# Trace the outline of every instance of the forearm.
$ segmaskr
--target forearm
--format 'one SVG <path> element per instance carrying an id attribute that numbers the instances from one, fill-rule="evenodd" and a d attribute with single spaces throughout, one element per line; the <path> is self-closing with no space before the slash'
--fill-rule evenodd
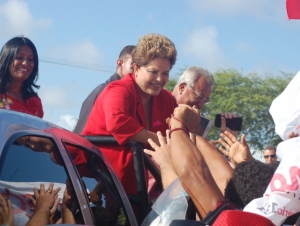
<path id="1" fill-rule="evenodd" d="M 145 129 L 143 129 L 136 134 L 130 137 L 129 140 L 137 142 L 146 143 L 148 143 L 148 139 L 151 138 L 155 143 L 159 143 L 158 139 L 156 134 Z"/>
<path id="2" fill-rule="evenodd" d="M 48 209 L 42 208 L 44 209 L 37 209 L 29 221 L 26 225 L 27 226 L 43 226 L 48 224 L 50 214 L 50 210 Z"/>
<path id="3" fill-rule="evenodd" d="M 171 156 L 173 167 L 181 182 L 183 187 L 188 193 L 192 199 L 202 217 L 206 216 L 207 213 L 214 210 L 218 202 L 225 200 L 221 192 L 215 182 L 206 163 L 201 154 L 197 148 L 190 139 L 188 135 L 182 130 L 177 130 L 179 131 L 174 131 L 171 135 Z M 178 128 L 178 126 L 174 126 L 173 128 Z"/>
<path id="4" fill-rule="evenodd" d="M 196 145 L 198 149 L 203 157 L 212 175 L 214 180 L 222 193 L 224 195 L 226 185 L 228 180 L 232 177 L 233 171 L 232 167 L 230 165 L 226 159 L 203 138 L 199 136 L 196 136 Z"/>
<path id="5" fill-rule="evenodd" d="M 63 224 L 74 224 L 76 223 L 72 212 L 70 209 L 63 205 L 62 208 L 62 218 Z"/>
<path id="6" fill-rule="evenodd" d="M 163 189 L 165 189 L 178 177 L 171 164 L 170 166 L 166 167 L 160 169 L 162 181 Z"/>

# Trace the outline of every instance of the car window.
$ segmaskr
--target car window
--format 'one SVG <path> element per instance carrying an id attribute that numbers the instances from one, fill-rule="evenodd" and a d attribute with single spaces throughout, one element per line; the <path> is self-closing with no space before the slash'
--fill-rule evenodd
<path id="1" fill-rule="evenodd" d="M 58 196 L 61 200 L 56 210 L 53 214 L 50 223 L 54 223 L 61 218 L 62 201 L 68 178 L 62 159 L 54 142 L 50 138 L 39 136 L 27 135 L 14 140 L 9 140 L 2 152 L 0 159 L 0 192 L 3 194 L 8 195 L 12 203 L 15 222 L 16 225 L 25 225 L 29 219 L 27 214 L 34 214 L 30 209 L 35 207 L 29 199 L 33 194 L 33 187 L 40 189 L 40 184 L 43 183 L 46 190 L 52 181 L 54 184 L 54 188 L 61 187 Z M 74 216 L 76 213 L 79 219 L 82 216 L 79 210 L 74 211 Z M 77 205 L 78 203 L 75 196 L 74 201 Z M 72 190 L 71 184 L 68 190 Z"/>
<path id="2" fill-rule="evenodd" d="M 128 225 L 127 214 L 124 207 L 122 200 L 115 184 L 106 165 L 102 159 L 98 156 L 91 152 L 81 147 L 77 146 L 67 143 L 65 143 L 66 148 L 67 148 L 80 175 L 86 188 L 87 194 L 89 198 L 91 208 L 94 216 L 95 224 L 98 225 Z"/>

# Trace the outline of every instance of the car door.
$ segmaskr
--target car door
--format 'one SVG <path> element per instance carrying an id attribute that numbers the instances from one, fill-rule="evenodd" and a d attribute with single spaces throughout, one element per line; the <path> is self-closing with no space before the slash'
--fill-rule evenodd
<path id="1" fill-rule="evenodd" d="M 40 189 L 40 184 L 44 184 L 47 189 L 50 183 L 54 183 L 54 188 L 61 187 L 58 196 L 60 199 L 55 215 L 50 223 L 55 223 L 61 216 L 61 207 L 67 180 L 70 182 L 70 189 L 76 192 L 73 198 L 77 206 L 76 215 L 84 224 L 93 224 L 93 218 L 87 201 L 82 192 L 83 188 L 79 182 L 80 178 L 76 177 L 76 169 L 73 168 L 71 161 L 66 151 L 59 150 L 55 141 L 52 137 L 37 130 L 30 130 L 28 131 L 14 132 L 7 140 L 2 150 L 0 158 L 0 192 L 5 195 L 8 195 L 12 203 L 15 222 L 18 225 L 25 225 L 29 219 L 28 215 L 34 214 L 30 209 L 34 207 L 29 199 L 33 194 L 33 188 Z M 67 168 L 66 162 L 69 166 Z"/>

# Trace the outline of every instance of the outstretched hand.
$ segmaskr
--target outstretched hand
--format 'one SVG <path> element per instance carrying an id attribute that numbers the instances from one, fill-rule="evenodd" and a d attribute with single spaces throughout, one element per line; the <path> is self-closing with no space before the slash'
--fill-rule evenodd
<path id="1" fill-rule="evenodd" d="M 6 189 L 5 194 L 3 197 L 0 193 L 0 224 L 3 225 L 14 226 L 14 218 L 12 206 L 11 202 L 8 198 L 8 196 L 6 197 L 8 189 L 7 191 Z M 9 196 L 9 193 L 8 194 Z"/>
<path id="2" fill-rule="evenodd" d="M 219 151 L 230 158 L 232 163 L 236 164 L 240 163 L 244 161 L 252 160 L 254 159 L 251 154 L 250 151 L 249 147 L 246 141 L 246 136 L 244 133 L 241 137 L 241 143 L 234 135 L 227 131 L 224 131 L 226 132 L 220 134 L 221 138 L 214 142 L 220 144 L 225 148 L 219 147 Z"/>
<path id="3" fill-rule="evenodd" d="M 35 206 L 36 204 L 36 210 L 34 211 L 38 211 L 40 209 L 46 209 L 50 211 L 51 210 L 52 210 L 52 214 L 56 209 L 55 207 L 55 210 L 52 209 L 56 203 L 56 207 L 57 206 L 60 200 L 57 200 L 58 196 L 59 195 L 57 195 L 61 188 L 59 187 L 54 190 L 53 189 L 54 184 L 52 183 L 51 182 L 48 188 L 49 189 L 45 189 L 45 185 L 43 184 L 40 185 L 40 190 L 39 192 L 37 188 L 34 188 L 34 196 L 36 197 L 36 201 Z"/>
<path id="4" fill-rule="evenodd" d="M 161 169 L 166 168 L 172 167 L 170 153 L 170 145 L 169 130 L 167 130 L 166 133 L 166 138 L 164 137 L 163 136 L 161 132 L 157 132 L 158 140 L 159 140 L 159 144 L 156 144 L 152 139 L 148 139 L 148 142 L 153 149 L 154 151 L 148 149 L 144 149 L 144 152 L 152 157 L 157 164 L 158 164 Z"/>
<path id="5" fill-rule="evenodd" d="M 168 129 L 166 132 L 166 138 L 162 136 L 161 132 L 157 132 L 158 139 L 160 144 L 156 144 L 152 139 L 148 139 L 148 142 L 153 149 L 154 151 L 148 149 L 144 149 L 144 152 L 149 155 L 153 157 L 154 161 L 159 165 L 161 174 L 163 187 L 164 189 L 168 187 L 177 177 L 177 175 L 174 170 L 173 167 L 171 160 L 171 148 L 170 143 L 171 141 L 169 136 L 170 132 Z"/>

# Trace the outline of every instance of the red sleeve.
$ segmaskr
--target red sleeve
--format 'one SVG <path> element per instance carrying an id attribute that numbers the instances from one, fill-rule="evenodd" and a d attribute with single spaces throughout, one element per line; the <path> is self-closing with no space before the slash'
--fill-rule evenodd
<path id="1" fill-rule="evenodd" d="M 96 99 L 103 103 L 95 103 L 102 108 L 105 118 L 106 130 L 112 134 L 116 139 L 120 145 L 125 144 L 128 140 L 128 138 L 140 132 L 143 128 L 136 118 L 137 113 L 136 104 L 136 90 L 129 90 L 133 87 L 135 89 L 135 85 L 133 84 L 127 88 L 126 84 L 118 83 L 111 83 L 107 88 L 102 95 L 103 98 Z"/>

